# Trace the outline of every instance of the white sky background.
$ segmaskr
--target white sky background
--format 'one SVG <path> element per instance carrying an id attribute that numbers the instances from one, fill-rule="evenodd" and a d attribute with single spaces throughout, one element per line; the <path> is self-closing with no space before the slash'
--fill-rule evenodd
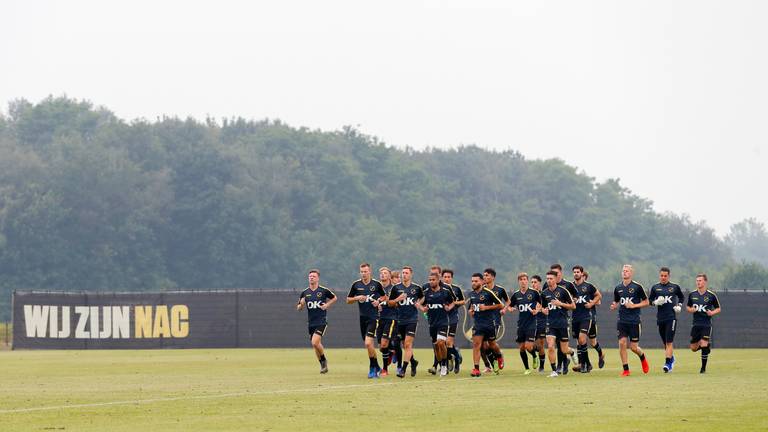
<path id="1" fill-rule="evenodd" d="M 473 143 L 485 148 L 518 150 L 528 158 L 561 158 L 599 180 L 617 177 L 636 194 L 654 201 L 656 210 L 690 214 L 694 220 L 705 220 L 723 236 L 730 225 L 750 216 L 768 222 L 766 167 L 768 159 L 768 2 L 724 1 L 581 2 L 433 1 L 374 2 L 352 1 L 64 1 L 4 0 L 0 5 L 0 105 L 5 113 L 9 101 L 21 97 L 36 102 L 50 94 L 90 100 L 127 119 L 163 116 L 278 118 L 292 125 L 333 130 L 350 124 L 397 147 L 450 147 Z"/>

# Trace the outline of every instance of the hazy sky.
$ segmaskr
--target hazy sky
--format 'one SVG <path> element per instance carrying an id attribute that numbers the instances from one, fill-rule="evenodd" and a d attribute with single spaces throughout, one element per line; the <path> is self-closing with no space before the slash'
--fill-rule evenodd
<path id="1" fill-rule="evenodd" d="M 654 201 L 656 210 L 686 213 L 725 234 L 731 224 L 751 216 L 768 223 L 766 167 L 768 159 L 768 2 L 724 1 L 581 2 L 567 1 L 425 1 L 383 2 L 343 1 L 64 1 L 4 0 L 0 5 L 0 104 L 6 113 L 8 101 L 21 97 L 35 102 L 50 94 L 87 99 L 127 119 L 162 115 L 264 118 L 279 118 L 292 125 L 333 130 L 352 124 L 396 147 L 450 147 L 473 143 L 485 148 L 518 150 L 529 158 L 561 158 L 599 180 L 616 177 L 637 194 Z"/>

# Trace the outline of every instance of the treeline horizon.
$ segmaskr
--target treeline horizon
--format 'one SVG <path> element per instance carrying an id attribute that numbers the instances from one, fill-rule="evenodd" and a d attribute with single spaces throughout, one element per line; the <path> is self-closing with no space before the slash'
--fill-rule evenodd
<path id="1" fill-rule="evenodd" d="M 672 279 L 691 290 L 696 273 L 707 272 L 713 288 L 764 288 L 768 279 L 765 225 L 751 218 L 735 225 L 723 240 L 704 222 L 692 222 L 688 216 L 654 212 L 650 201 L 636 195 L 613 179 L 599 182 L 559 159 L 529 160 L 516 151 L 488 151 L 475 146 L 417 151 L 392 147 L 349 126 L 333 132 L 291 127 L 278 120 L 162 118 L 155 121 L 120 119 L 107 109 L 67 97 L 49 97 L 35 104 L 22 99 L 10 103 L 7 114 L 0 115 L 0 319 L 9 317 L 10 293 L 15 289 L 117 291 L 159 291 L 176 289 L 299 288 L 306 285 L 306 270 L 319 267 L 323 285 L 344 290 L 357 278 L 358 264 L 365 261 L 376 267 L 412 265 L 420 282 L 432 263 L 455 269 L 459 282 L 467 287 L 469 274 L 493 266 L 508 289 L 515 286 L 518 271 L 542 274 L 556 261 L 567 270 L 578 264 L 588 269 L 591 281 L 605 291 L 618 283 L 621 264 L 634 264 L 638 281 L 650 287 L 660 266 L 672 267 Z"/>

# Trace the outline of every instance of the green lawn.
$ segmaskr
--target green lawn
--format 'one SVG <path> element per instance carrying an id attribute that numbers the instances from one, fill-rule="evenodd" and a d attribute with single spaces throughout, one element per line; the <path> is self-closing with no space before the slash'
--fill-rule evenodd
<path id="1" fill-rule="evenodd" d="M 297 350 L 234 349 L 228 350 L 74 351 L 13 351 L 0 353 L 0 428 L 4 431 L 64 430 L 69 431 L 229 431 L 380 430 L 384 421 L 389 431 L 444 429 L 459 431 L 481 428 L 488 430 L 631 430 L 656 431 L 681 430 L 764 430 L 768 428 L 768 380 L 764 363 L 768 350 L 713 350 L 707 375 L 699 375 L 699 355 L 679 349 L 676 370 L 671 374 L 661 373 L 662 351 L 648 350 L 652 371 L 644 377 L 636 357 L 631 357 L 632 377 L 620 379 L 617 352 L 609 349 L 607 368 L 588 375 L 572 374 L 552 379 L 539 375 L 523 376 L 516 350 L 506 349 L 508 367 L 498 375 L 469 378 L 469 369 L 442 379 L 427 374 L 424 360 L 418 377 L 367 379 L 367 360 L 362 349 L 328 351 L 330 373 L 322 376 L 310 348 Z M 419 350 L 416 358 L 431 360 L 431 352 Z M 469 359 L 471 351 L 462 352 Z"/>

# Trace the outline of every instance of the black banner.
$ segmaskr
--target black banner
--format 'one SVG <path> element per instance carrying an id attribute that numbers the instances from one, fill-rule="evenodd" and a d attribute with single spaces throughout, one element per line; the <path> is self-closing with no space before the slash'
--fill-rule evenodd
<path id="1" fill-rule="evenodd" d="M 227 291 L 184 291 L 160 293 L 113 293 L 15 292 L 13 296 L 13 349 L 133 349 L 156 348 L 228 348 L 305 347 L 310 344 L 307 329 L 307 311 L 295 311 L 298 291 L 231 290 Z M 760 293 L 718 293 L 723 312 L 714 319 L 713 343 L 719 347 L 748 348 L 768 348 L 768 328 L 763 321 L 764 312 L 768 307 L 768 295 Z M 328 312 L 328 327 L 323 342 L 326 347 L 362 347 L 357 304 L 346 305 L 342 297 Z M 616 347 L 616 312 L 609 311 L 607 299 L 598 310 L 598 339 L 603 347 Z M 655 307 L 647 307 L 642 312 L 643 329 L 640 346 L 659 347 L 660 340 L 656 330 Z M 504 318 L 505 334 L 501 340 L 502 347 L 515 347 L 517 313 L 507 313 Z M 692 315 L 683 311 L 678 317 L 676 345 L 683 348 L 688 342 Z M 415 347 L 431 347 L 426 321 L 420 320 Z M 470 347 L 462 331 L 471 327 L 471 322 L 465 322 L 462 310 L 456 338 L 459 347 Z"/>

